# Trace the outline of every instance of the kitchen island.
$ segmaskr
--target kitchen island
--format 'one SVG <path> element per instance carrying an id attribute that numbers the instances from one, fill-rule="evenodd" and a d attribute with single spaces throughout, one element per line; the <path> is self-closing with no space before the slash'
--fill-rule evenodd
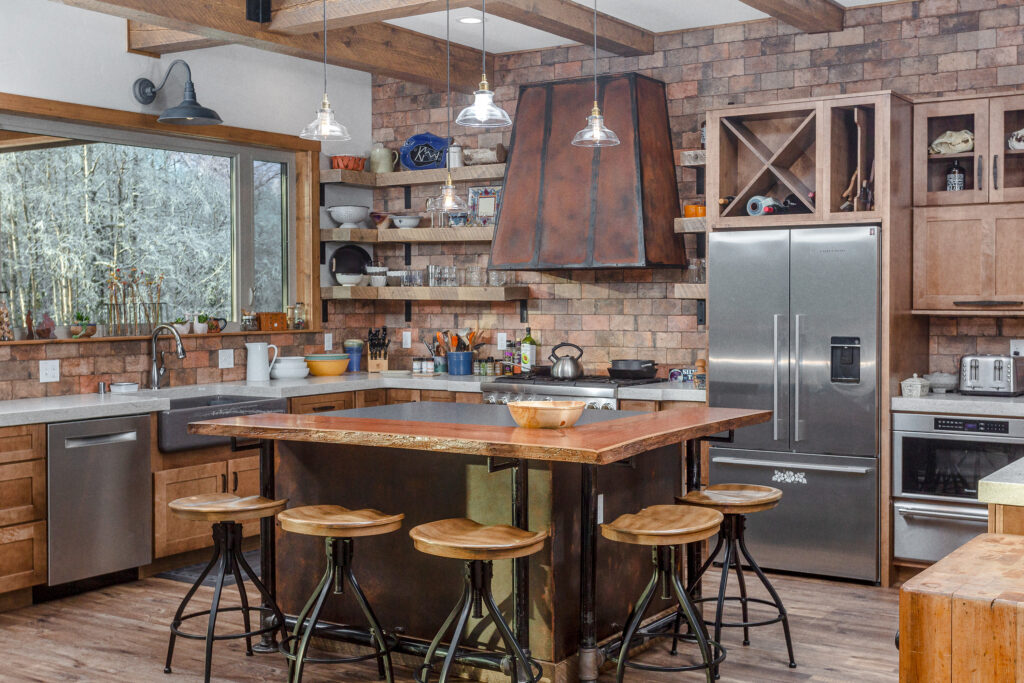
<path id="1" fill-rule="evenodd" d="M 771 412 L 695 407 L 652 414 L 586 411 L 576 427 L 563 430 L 532 430 L 515 427 L 505 407 L 419 403 L 306 415 L 267 414 L 198 422 L 189 426 L 192 433 L 260 440 L 263 495 L 289 498 L 289 505 L 336 504 L 405 513 L 405 528 L 447 517 L 471 517 L 486 524 L 511 523 L 523 528 L 548 529 L 552 536 L 543 553 L 495 568 L 495 593 L 506 613 L 513 616 L 518 636 L 546 667 L 566 667 L 558 676 L 573 680 L 573 654 L 580 653 L 579 680 L 596 680 L 598 640 L 613 635 L 648 577 L 650 557 L 646 549 L 622 547 L 597 537 L 598 523 L 652 504 L 672 502 L 675 495 L 701 481 L 698 440 L 770 420 Z M 403 638 L 411 642 L 431 638 L 460 591 L 460 570 L 451 562 L 416 552 L 404 531 L 368 541 L 356 560 L 357 571 L 385 629 L 403 628 Z M 314 540 L 271 533 L 270 521 L 264 524 L 262 569 L 285 614 L 296 614 L 321 573 L 322 553 Z M 332 622 L 361 623 L 353 606 L 338 603 L 325 617 Z M 495 634 L 488 628 L 474 627 L 470 644 L 489 647 Z M 687 563 L 692 568 L 700 557 L 692 551 Z"/>

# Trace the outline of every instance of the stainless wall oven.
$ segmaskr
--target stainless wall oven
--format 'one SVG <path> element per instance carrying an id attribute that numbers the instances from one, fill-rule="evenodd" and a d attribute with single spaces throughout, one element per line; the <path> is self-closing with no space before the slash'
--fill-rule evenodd
<path id="1" fill-rule="evenodd" d="M 893 419 L 893 510 L 894 554 L 896 558 L 921 561 L 937 561 L 987 528 L 987 506 L 976 499 L 979 480 L 1024 456 L 1024 419 L 895 413 Z"/>

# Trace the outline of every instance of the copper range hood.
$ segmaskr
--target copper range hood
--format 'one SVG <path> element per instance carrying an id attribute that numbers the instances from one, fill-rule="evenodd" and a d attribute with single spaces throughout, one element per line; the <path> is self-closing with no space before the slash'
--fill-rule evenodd
<path id="1" fill-rule="evenodd" d="M 589 78 L 524 85 L 520 89 L 503 190 L 490 257 L 490 268 L 518 270 L 678 267 L 684 264 L 682 241 L 674 232 L 674 219 L 681 216 L 664 83 L 638 74 L 628 73 L 599 78 L 599 101 L 607 125 L 621 138 L 620 146 L 600 148 L 573 147 L 570 143 L 576 131 L 582 127 L 593 104 L 593 81 Z"/>

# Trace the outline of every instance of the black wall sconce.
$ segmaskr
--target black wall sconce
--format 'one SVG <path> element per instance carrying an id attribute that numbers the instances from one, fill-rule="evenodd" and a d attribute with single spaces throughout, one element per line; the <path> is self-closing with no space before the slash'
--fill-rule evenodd
<path id="1" fill-rule="evenodd" d="M 191 77 L 191 71 L 188 65 L 184 60 L 178 59 L 171 63 L 160 85 L 156 86 L 152 81 L 146 78 L 138 78 L 133 85 L 133 93 L 138 102 L 145 104 L 151 104 L 155 99 L 157 93 L 164 87 L 171 72 L 179 63 L 186 69 L 186 79 L 183 98 L 180 104 L 165 110 L 158 118 L 159 123 L 186 125 L 216 125 L 224 122 L 214 110 L 204 107 L 197 102 L 195 90 Z"/>

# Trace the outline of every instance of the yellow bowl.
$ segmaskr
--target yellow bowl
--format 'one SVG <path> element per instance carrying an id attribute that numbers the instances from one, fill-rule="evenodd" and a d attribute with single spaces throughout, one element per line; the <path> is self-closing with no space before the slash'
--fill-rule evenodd
<path id="1" fill-rule="evenodd" d="M 508 407 L 514 421 L 521 427 L 527 428 L 554 429 L 572 427 L 578 420 L 582 414 L 586 404 L 582 401 L 518 401 L 509 403 Z"/>
<path id="2" fill-rule="evenodd" d="M 310 372 L 313 376 L 337 376 L 345 373 L 349 364 L 349 359 L 323 360 L 310 360 L 307 358 L 306 362 L 309 368 Z"/>

